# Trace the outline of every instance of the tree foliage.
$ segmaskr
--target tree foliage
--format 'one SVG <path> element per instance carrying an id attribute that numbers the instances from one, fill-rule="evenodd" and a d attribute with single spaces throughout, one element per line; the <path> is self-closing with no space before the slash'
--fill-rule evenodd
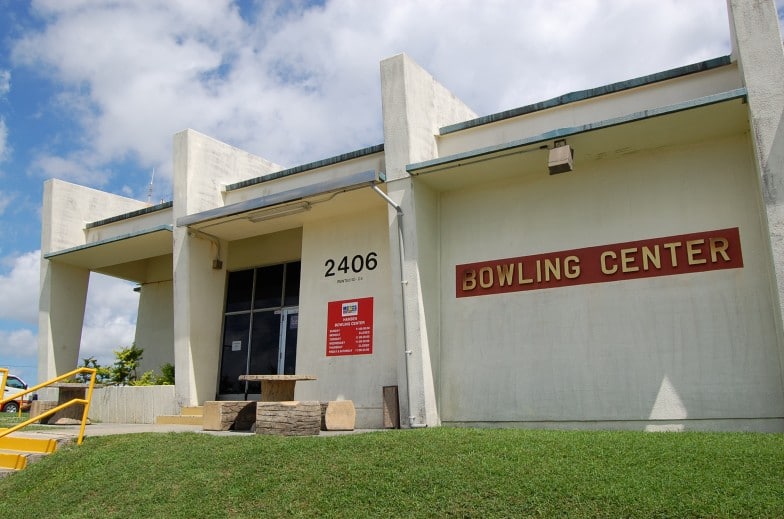
<path id="1" fill-rule="evenodd" d="M 96 383 L 115 385 L 174 385 L 174 366 L 169 363 L 163 364 L 160 368 L 161 375 L 156 374 L 153 370 L 147 371 L 139 376 L 137 370 L 142 359 L 144 350 L 133 344 L 128 347 L 124 347 L 114 351 L 116 361 L 110 368 L 99 365 L 95 357 L 83 358 L 83 367 L 96 368 Z M 89 383 L 89 376 L 85 374 L 80 374 L 75 378 L 80 382 Z"/>

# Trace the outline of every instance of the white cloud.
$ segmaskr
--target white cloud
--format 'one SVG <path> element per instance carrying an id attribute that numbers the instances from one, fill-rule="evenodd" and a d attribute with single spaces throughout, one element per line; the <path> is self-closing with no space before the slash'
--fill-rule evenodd
<path id="1" fill-rule="evenodd" d="M 256 25 L 248 25 L 232 2 L 223 1 L 97 1 L 64 2 L 49 0 L 33 3 L 48 23 L 41 33 L 31 33 L 18 42 L 13 53 L 17 62 L 40 68 L 67 89 L 59 99 L 63 111 L 75 110 L 85 139 L 80 152 L 61 158 L 75 167 L 63 168 L 67 178 L 96 186 L 106 175 L 113 160 L 137 159 L 145 171 L 154 166 L 164 179 L 171 172 L 171 137 L 188 126 L 287 166 L 381 142 L 379 60 L 405 51 L 482 115 L 508 109 L 580 89 L 589 88 L 729 53 L 729 34 L 724 2 L 713 0 L 647 0 L 607 3 L 594 0 L 498 1 L 481 3 L 465 0 L 418 2 L 411 0 L 332 0 L 321 7 L 261 1 Z M 42 171 L 57 177 L 58 170 L 49 159 Z M 144 178 L 135 182 L 142 189 Z"/>
<path id="2" fill-rule="evenodd" d="M 90 278 L 79 359 L 94 356 L 103 364 L 113 364 L 113 350 L 132 344 L 135 334 L 135 326 L 138 304 L 138 296 L 129 282 L 93 273 Z M 0 283 L 3 287 L 3 296 L 0 300 L 0 320 L 20 325 L 37 326 L 40 266 L 40 251 L 33 251 L 11 258 L 5 258 L 4 263 L 11 268 L 7 274 L 0 276 Z M 33 333 L 17 325 L 15 330 L 0 330 L 0 355 L 20 355 L 34 358 L 37 354 L 37 340 Z"/>
<path id="3" fill-rule="evenodd" d="M 3 117 L 0 117 L 0 162 L 3 162 L 7 157 L 9 153 L 8 140 L 8 130 L 7 126 Z"/>
<path id="4" fill-rule="evenodd" d="M 0 319 L 17 321 L 31 325 L 37 325 L 40 266 L 40 251 L 33 251 L 17 256 L 3 259 L 3 264 L 11 269 L 5 274 L 0 276 L 0 284 L 3 288 L 3 297 L 0 297 Z"/>
<path id="5" fill-rule="evenodd" d="M 134 284 L 119 279 L 93 273 L 91 275 L 86 306 L 79 360 L 94 356 L 101 365 L 112 365 L 114 361 L 114 351 L 132 344 L 135 336 L 135 328 L 138 305 L 138 294 L 133 291 Z"/>
<path id="6" fill-rule="evenodd" d="M 81 152 L 77 152 L 63 156 L 43 154 L 34 159 L 30 166 L 30 170 L 43 178 L 55 178 L 93 187 L 103 187 L 108 183 L 111 177 L 110 171 L 94 165 L 94 160 L 86 154 Z"/>
<path id="7" fill-rule="evenodd" d="M 35 334 L 28 329 L 17 329 L 9 331 L 0 330 L 0 356 L 5 357 L 12 357 L 18 359 L 25 359 L 31 364 L 35 364 L 37 360 L 37 340 Z M 4 367 L 1 362 L 0 367 Z"/>
<path id="8" fill-rule="evenodd" d="M 4 117 L 0 116 L 0 164 L 7 159 L 10 152 L 8 142 L 8 128 L 6 123 Z M 11 87 L 11 71 L 0 69 L 0 99 L 5 98 L 10 91 Z M 0 209 L 0 213 L 2 213 L 1 207 Z"/>
<path id="9" fill-rule="evenodd" d="M 0 97 L 4 97 L 10 92 L 11 86 L 11 72 L 8 70 L 4 70 L 0 69 Z"/>
<path id="10" fill-rule="evenodd" d="M 14 195 L 4 191 L 0 191 L 0 216 L 2 216 L 6 209 L 11 203 L 15 199 Z"/>

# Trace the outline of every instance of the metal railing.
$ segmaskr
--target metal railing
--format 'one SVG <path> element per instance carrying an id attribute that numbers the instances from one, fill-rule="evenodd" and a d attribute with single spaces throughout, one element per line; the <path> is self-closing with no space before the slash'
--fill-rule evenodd
<path id="1" fill-rule="evenodd" d="M 25 395 L 54 384 L 74 377 L 78 374 L 90 374 L 90 381 L 87 385 L 87 390 L 85 398 L 74 398 L 10 428 L 4 430 L 0 430 L 0 438 L 57 413 L 62 410 L 74 405 L 84 405 L 80 429 L 77 441 L 78 446 L 82 444 L 86 424 L 96 378 L 97 369 L 82 367 L 69 372 L 15 394 L 7 398 L 0 399 L 0 408 L 7 402 L 19 399 Z M 4 368 L 0 368 L 2 375 L 2 385 L 5 389 L 5 386 L 8 370 Z"/>

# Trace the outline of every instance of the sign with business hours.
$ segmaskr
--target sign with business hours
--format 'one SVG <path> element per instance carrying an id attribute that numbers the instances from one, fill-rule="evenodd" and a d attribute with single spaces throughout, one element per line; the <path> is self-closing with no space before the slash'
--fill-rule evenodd
<path id="1" fill-rule="evenodd" d="M 373 354 L 373 297 L 328 302 L 326 356 L 339 356 Z"/>

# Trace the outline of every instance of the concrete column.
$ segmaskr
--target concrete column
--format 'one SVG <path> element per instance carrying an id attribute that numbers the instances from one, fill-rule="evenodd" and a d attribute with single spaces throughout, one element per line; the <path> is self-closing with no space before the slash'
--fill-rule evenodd
<path id="1" fill-rule="evenodd" d="M 185 406 L 200 405 L 205 401 L 215 399 L 220 358 L 223 296 L 225 285 L 225 269 L 212 269 L 214 254 L 211 242 L 190 234 L 187 228 L 176 228 L 174 234 L 174 301 L 175 387 L 178 404 Z"/>
<path id="2" fill-rule="evenodd" d="M 406 55 L 397 55 L 381 62 L 382 101 L 384 125 L 385 157 L 388 194 L 402 209 L 402 272 L 396 265 L 393 275 L 396 282 L 403 281 L 403 290 L 393 295 L 397 322 L 405 322 L 405 328 L 397 339 L 401 357 L 399 373 L 406 374 L 401 379 L 401 408 L 403 426 L 439 425 L 436 395 L 437 362 L 440 344 L 438 239 L 432 239 L 439 234 L 438 195 L 410 178 L 405 169 L 408 164 L 438 157 L 436 137 L 439 127 L 477 117 L 471 110 Z M 401 248 L 397 233 L 393 232 L 390 238 L 391 254 L 401 254 Z M 389 209 L 390 229 L 397 229 L 397 212 Z"/>
<path id="3" fill-rule="evenodd" d="M 221 334 L 226 272 L 224 268 L 213 269 L 213 261 L 219 258 L 225 261 L 221 251 L 228 251 L 228 243 L 186 227 L 174 226 L 173 269 L 175 390 L 178 403 L 185 406 L 202 404 L 206 400 L 215 400 L 221 349 Z M 282 169 L 277 165 L 192 130 L 185 130 L 175 135 L 173 149 L 173 208 L 175 225 L 179 218 L 223 206 L 223 185 L 255 177 Z"/>
<path id="4" fill-rule="evenodd" d="M 174 363 L 173 304 L 173 282 L 169 280 L 142 284 L 140 292 L 135 338 L 136 346 L 145 350 L 139 368 L 139 374 L 151 370 L 159 374 L 161 365 L 167 363 Z"/>
<path id="5" fill-rule="evenodd" d="M 144 207 L 145 203 L 54 179 L 45 182 L 41 215 L 41 265 L 38 344 L 39 348 L 38 379 L 43 381 L 75 369 L 79 362 L 79 352 L 89 278 L 88 270 L 45 259 L 47 254 L 86 244 L 85 223 Z"/>
<path id="6" fill-rule="evenodd" d="M 770 286 L 777 288 L 773 296 L 778 305 L 776 318 L 780 357 L 784 371 L 784 306 L 784 212 L 784 53 L 776 9 L 773 0 L 728 0 L 731 32 L 733 36 L 733 58 L 737 60 L 744 85 L 747 89 L 750 120 L 764 207 L 763 220 L 767 220 L 773 267 Z"/>
<path id="7" fill-rule="evenodd" d="M 78 364 L 80 346 L 90 271 L 41 259 L 41 289 L 39 302 L 38 353 L 38 380 L 42 382 L 75 369 Z"/>

